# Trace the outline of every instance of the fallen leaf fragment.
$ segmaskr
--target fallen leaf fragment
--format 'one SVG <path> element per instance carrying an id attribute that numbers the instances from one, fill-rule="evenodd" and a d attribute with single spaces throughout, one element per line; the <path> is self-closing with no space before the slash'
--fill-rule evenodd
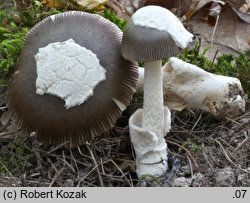
<path id="1" fill-rule="evenodd" d="M 238 52 L 243 52 L 249 49 L 248 39 L 249 39 L 250 28 L 250 24 L 246 22 L 250 20 L 248 14 L 240 13 L 230 4 L 226 3 L 222 8 L 220 15 L 219 14 L 218 24 L 216 28 L 213 27 L 208 24 L 206 20 L 205 22 L 201 13 L 205 11 L 199 10 L 193 18 L 192 16 L 191 22 L 193 26 L 193 32 L 200 35 L 205 38 L 206 41 L 211 42 L 213 41 L 214 43 L 229 47 L 234 50 Z M 213 35 L 213 40 L 211 39 Z"/>
<path id="2" fill-rule="evenodd" d="M 103 5 L 107 3 L 107 0 L 76 0 L 76 3 L 80 6 L 86 9 L 87 10 L 93 10 L 98 9 L 103 6 Z"/>
<path id="3" fill-rule="evenodd" d="M 109 0 L 107 3 L 108 7 L 114 10 L 117 16 L 122 19 L 129 19 L 131 17 L 132 13 L 128 11 L 128 9 L 118 1 L 116 0 Z"/>
<path id="4" fill-rule="evenodd" d="M 156 5 L 161 6 L 170 10 L 175 14 L 178 16 L 181 16 L 188 11 L 189 8 L 192 3 L 192 0 L 183 0 L 179 1 L 175 0 L 147 0 L 145 5 Z"/>
<path id="5" fill-rule="evenodd" d="M 238 16 L 240 18 L 244 21 L 250 24 L 250 14 L 245 12 L 242 12 L 239 8 L 239 10 L 233 5 L 229 3 L 228 4 Z M 249 1 L 250 3 L 250 0 Z"/>
<path id="6" fill-rule="evenodd" d="M 193 0 L 191 5 L 190 6 L 190 7 L 187 12 L 183 15 L 181 19 L 183 20 L 181 21 L 185 21 L 190 19 L 194 14 L 195 13 L 206 5 L 210 3 L 214 3 L 213 2 L 222 4 L 223 6 L 225 3 L 224 1 L 216 0 Z"/>
<path id="7" fill-rule="evenodd" d="M 244 4 L 239 8 L 239 12 L 240 11 L 243 13 L 248 13 L 248 12 L 250 8 L 250 0 L 246 0 L 245 4 Z"/>
<path id="8" fill-rule="evenodd" d="M 65 0 L 42 0 L 42 4 L 45 4 L 47 7 L 52 8 L 64 8 L 68 6 L 68 2 Z"/>

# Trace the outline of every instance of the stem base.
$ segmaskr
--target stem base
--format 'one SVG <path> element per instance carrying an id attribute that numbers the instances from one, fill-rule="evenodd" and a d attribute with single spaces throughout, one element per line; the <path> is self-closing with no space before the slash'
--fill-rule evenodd
<path id="1" fill-rule="evenodd" d="M 167 145 L 163 136 L 158 136 L 153 132 L 143 128 L 142 126 L 143 114 L 143 110 L 139 109 L 130 117 L 129 122 L 129 128 L 131 141 L 133 145 L 135 151 L 136 157 L 136 164 L 137 166 L 136 171 L 139 178 L 145 175 L 152 175 L 157 177 L 161 176 L 166 172 L 168 168 L 167 159 Z M 165 134 L 170 131 L 171 115 L 169 110 L 166 106 L 164 109 L 164 128 Z"/>

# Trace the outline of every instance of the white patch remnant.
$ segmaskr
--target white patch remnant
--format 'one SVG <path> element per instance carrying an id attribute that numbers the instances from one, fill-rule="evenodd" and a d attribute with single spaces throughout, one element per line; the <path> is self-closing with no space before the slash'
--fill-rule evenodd
<path id="1" fill-rule="evenodd" d="M 99 60 L 95 54 L 91 51 L 75 43 L 73 39 L 68 40 L 63 42 L 58 42 L 52 43 L 43 48 L 39 48 L 38 52 L 35 56 L 37 67 L 36 93 L 40 95 L 47 94 L 53 95 L 59 97 L 65 101 L 65 106 L 67 109 L 83 103 L 91 96 L 93 95 L 93 91 L 96 86 L 102 81 L 106 79 L 105 75 L 106 71 L 100 64 Z"/>
<path id="2" fill-rule="evenodd" d="M 183 49 L 184 48 L 188 45 L 188 43 L 192 42 L 193 35 L 186 30 L 179 19 L 171 12 L 168 10 L 162 7 L 158 6 L 147 6 L 140 9 L 136 12 L 133 14 L 132 19 L 133 23 L 138 26 L 156 29 L 162 31 L 168 32 L 171 36 L 175 42 L 177 46 Z"/>

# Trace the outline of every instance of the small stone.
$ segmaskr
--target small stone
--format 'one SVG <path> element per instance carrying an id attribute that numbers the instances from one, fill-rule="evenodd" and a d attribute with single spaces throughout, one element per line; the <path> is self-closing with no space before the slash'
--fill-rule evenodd
<path id="1" fill-rule="evenodd" d="M 201 187 L 203 184 L 205 180 L 205 178 L 203 174 L 199 173 L 195 174 L 194 173 L 192 185 L 194 187 Z"/>
<path id="2" fill-rule="evenodd" d="M 238 183 L 239 185 L 237 186 L 244 187 L 250 187 L 250 179 L 248 174 L 240 174 L 238 177 Z"/>
<path id="3" fill-rule="evenodd" d="M 10 111 L 5 111 L 0 118 L 0 123 L 3 125 L 7 125 L 10 121 L 12 117 Z"/>
<path id="4" fill-rule="evenodd" d="M 215 186 L 221 187 L 225 187 L 236 186 L 236 179 L 235 174 L 232 168 L 230 167 L 226 167 L 226 168 L 218 170 L 219 171 L 215 172 L 214 181 L 215 179 Z"/>
<path id="5" fill-rule="evenodd" d="M 181 172 L 179 173 L 183 176 L 190 175 L 191 173 L 190 166 L 188 165 L 184 165 L 186 166 L 182 166 L 180 170 Z"/>
<path id="6" fill-rule="evenodd" d="M 63 187 L 73 187 L 74 185 L 74 181 L 72 179 L 68 179 L 64 181 Z"/>
<path id="7" fill-rule="evenodd" d="M 191 184 L 191 179 L 190 178 L 180 177 L 178 178 L 177 178 L 174 180 L 173 187 L 189 187 Z"/>

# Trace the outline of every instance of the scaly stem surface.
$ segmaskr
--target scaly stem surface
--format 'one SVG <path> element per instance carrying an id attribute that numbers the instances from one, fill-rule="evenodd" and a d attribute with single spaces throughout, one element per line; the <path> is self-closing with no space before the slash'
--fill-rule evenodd
<path id="1" fill-rule="evenodd" d="M 149 62 L 145 62 L 144 83 L 144 94 L 143 113 L 142 128 L 146 130 L 148 130 L 156 134 L 158 138 L 160 138 L 164 137 L 164 111 L 163 96 L 162 75 L 162 60 L 156 60 L 158 61 Z"/>

